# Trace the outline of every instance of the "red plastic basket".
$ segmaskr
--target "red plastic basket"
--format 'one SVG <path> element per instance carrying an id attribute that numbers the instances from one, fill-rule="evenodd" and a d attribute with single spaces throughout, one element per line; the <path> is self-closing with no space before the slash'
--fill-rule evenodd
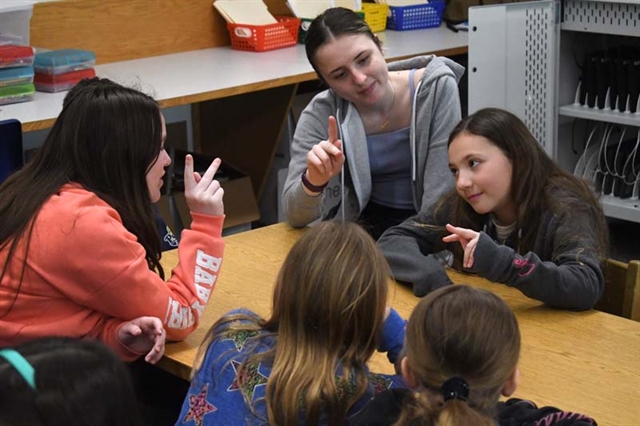
<path id="1" fill-rule="evenodd" d="M 266 51 L 291 46 L 297 44 L 298 32 L 301 22 L 300 18 L 288 17 L 277 17 L 278 23 L 263 25 L 250 25 L 230 23 L 227 24 L 231 39 L 231 46 L 233 49 L 249 51 Z"/>

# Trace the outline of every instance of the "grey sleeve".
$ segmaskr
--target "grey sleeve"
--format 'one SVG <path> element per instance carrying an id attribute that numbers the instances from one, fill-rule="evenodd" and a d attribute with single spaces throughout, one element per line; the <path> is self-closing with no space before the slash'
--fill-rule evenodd
<path id="1" fill-rule="evenodd" d="M 406 220 L 402 224 L 388 229 L 378 240 L 377 244 L 389 264 L 393 276 L 396 280 L 412 284 L 414 295 L 421 297 L 438 288 L 452 283 L 448 277 L 442 264 L 432 255 L 445 247 L 439 243 L 442 236 L 442 232 L 433 228 L 427 228 L 417 223 L 427 223 L 424 217 L 416 216 Z"/>
<path id="2" fill-rule="evenodd" d="M 294 227 L 304 227 L 321 216 L 321 208 L 324 195 L 310 196 L 304 191 L 301 181 L 301 176 L 307 166 L 307 154 L 315 144 L 327 139 L 328 118 L 333 112 L 329 110 L 326 102 L 318 101 L 315 97 L 304 110 L 297 124 L 291 148 L 291 157 L 286 180 L 283 189 L 283 207 L 288 223 Z"/>
<path id="3" fill-rule="evenodd" d="M 426 212 L 431 211 L 441 197 L 454 187 L 454 180 L 448 164 L 448 139 L 451 132 L 461 119 L 461 109 L 459 95 L 456 80 L 451 76 L 443 76 L 435 83 L 436 96 L 434 108 L 431 112 L 431 118 L 428 155 L 424 170 L 422 199 L 420 211 Z"/>
<path id="4" fill-rule="evenodd" d="M 604 278 L 597 258 L 591 250 L 584 249 L 591 244 L 582 245 L 579 240 L 575 240 L 575 234 L 567 233 L 568 228 L 561 226 L 553 236 L 554 251 L 552 260 L 543 261 L 534 251 L 519 256 L 513 249 L 506 246 L 499 245 L 487 235 L 482 232 L 474 254 L 475 261 L 472 270 L 487 279 L 517 288 L 528 297 L 539 300 L 552 307 L 577 310 L 585 310 L 593 308 L 601 296 L 604 288 Z"/>

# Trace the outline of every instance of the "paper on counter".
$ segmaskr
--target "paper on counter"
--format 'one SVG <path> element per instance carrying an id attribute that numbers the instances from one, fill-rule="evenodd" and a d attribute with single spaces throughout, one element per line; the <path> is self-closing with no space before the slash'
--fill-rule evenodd
<path id="1" fill-rule="evenodd" d="M 312 19 L 325 11 L 326 9 L 334 7 L 343 7 L 352 10 L 360 10 L 361 0 L 288 0 L 287 3 L 288 6 L 296 17 L 301 18 Z"/>
<path id="2" fill-rule="evenodd" d="M 331 7 L 331 0 L 288 0 L 287 3 L 289 7 L 295 16 L 299 18 L 313 19 L 314 18 L 323 12 L 328 8 Z"/>
<path id="3" fill-rule="evenodd" d="M 376 3 L 383 4 L 388 4 L 389 6 L 398 7 L 402 7 L 420 5 L 428 4 L 430 2 L 427 0 L 376 0 Z"/>
<path id="4" fill-rule="evenodd" d="M 276 18 L 271 15 L 268 10 L 267 5 L 260 0 L 217 0 L 212 4 L 221 14 L 226 21 L 233 23 L 237 23 L 251 25 L 263 25 L 277 23 Z"/>

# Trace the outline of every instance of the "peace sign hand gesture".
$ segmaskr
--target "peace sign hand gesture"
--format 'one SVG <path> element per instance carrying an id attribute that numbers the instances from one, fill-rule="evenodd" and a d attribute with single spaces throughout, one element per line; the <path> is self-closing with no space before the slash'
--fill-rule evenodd
<path id="1" fill-rule="evenodd" d="M 215 216 L 222 216 L 224 212 L 223 198 L 224 192 L 219 183 L 214 177 L 222 161 L 218 157 L 213 161 L 203 176 L 194 171 L 193 157 L 187 154 L 185 158 L 184 176 L 185 196 L 187 204 L 192 212 L 197 213 Z"/>
<path id="2" fill-rule="evenodd" d="M 330 116 L 328 120 L 328 139 L 321 142 L 313 146 L 307 155 L 307 164 L 306 179 L 313 185 L 318 187 L 322 186 L 339 173 L 344 163 L 344 156 L 342 150 L 342 143 L 338 136 L 338 132 L 337 123 L 335 117 Z"/>

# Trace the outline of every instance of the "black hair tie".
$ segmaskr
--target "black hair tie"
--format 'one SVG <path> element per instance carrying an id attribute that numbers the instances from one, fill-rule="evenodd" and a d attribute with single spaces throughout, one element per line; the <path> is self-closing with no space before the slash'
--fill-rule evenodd
<path id="1" fill-rule="evenodd" d="M 443 395 L 445 402 L 451 399 L 458 399 L 462 401 L 466 401 L 469 396 L 469 386 L 467 382 L 463 379 L 459 377 L 455 376 L 446 380 L 441 387 L 441 391 Z"/>

